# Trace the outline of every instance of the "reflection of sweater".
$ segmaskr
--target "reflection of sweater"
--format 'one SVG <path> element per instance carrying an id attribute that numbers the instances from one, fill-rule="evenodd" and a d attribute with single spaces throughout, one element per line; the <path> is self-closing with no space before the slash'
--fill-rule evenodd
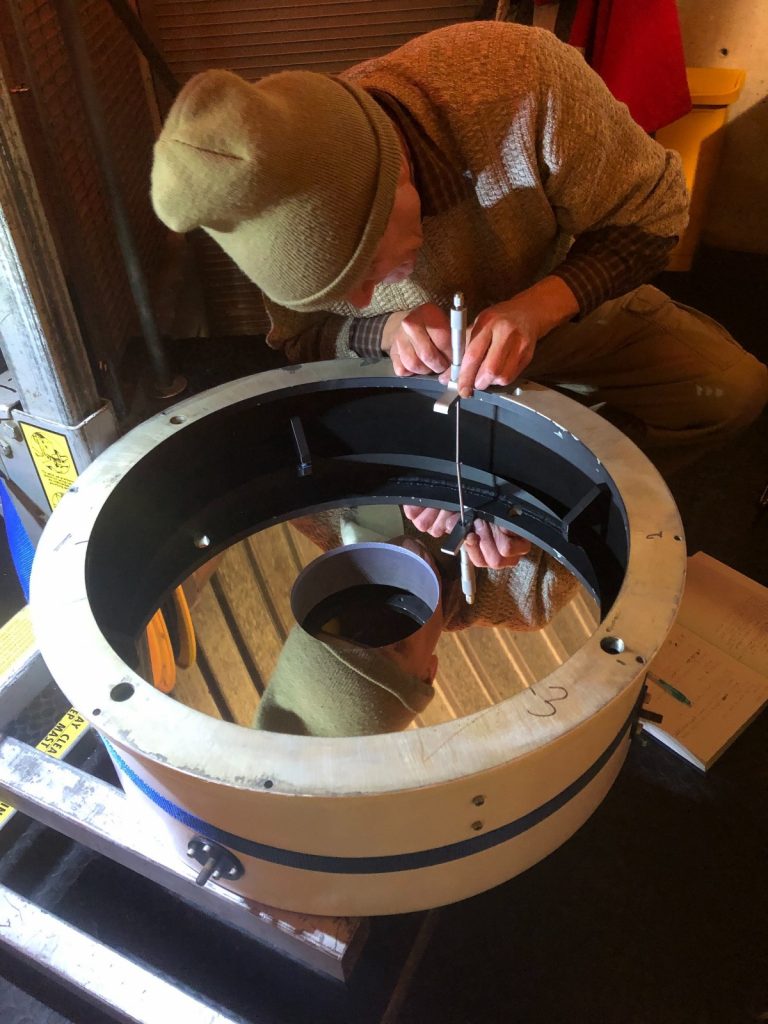
<path id="1" fill-rule="evenodd" d="M 686 221 L 687 198 L 678 156 L 660 147 L 639 128 L 575 50 L 545 31 L 510 24 L 479 22 L 449 27 L 415 39 L 388 55 L 351 68 L 342 76 L 365 88 L 386 93 L 407 109 L 431 142 L 467 178 L 467 198 L 424 221 L 424 244 L 411 278 L 399 284 L 378 286 L 364 317 L 434 302 L 447 309 L 453 292 L 460 289 L 466 297 L 470 320 L 481 310 L 526 288 L 561 264 L 573 237 L 608 228 L 628 228 L 661 238 L 679 235 Z M 294 361 L 350 356 L 350 324 L 361 313 L 342 301 L 325 313 L 297 314 L 266 302 L 273 324 L 268 342 Z M 633 258 L 628 244 L 626 260 Z"/>
<path id="2" fill-rule="evenodd" d="M 410 522 L 405 522 L 405 534 L 418 538 L 428 549 L 439 569 L 442 581 L 444 626 L 445 630 L 460 630 L 474 625 L 491 626 L 501 625 L 517 631 L 540 630 L 573 597 L 579 585 L 576 579 L 554 559 L 536 546 L 514 568 L 478 570 L 475 604 L 466 605 L 457 576 L 459 560 L 441 554 L 439 540 L 418 531 Z M 293 520 L 292 524 L 308 537 L 324 551 L 337 547 L 341 542 L 340 522 L 342 510 L 333 509 Z"/>

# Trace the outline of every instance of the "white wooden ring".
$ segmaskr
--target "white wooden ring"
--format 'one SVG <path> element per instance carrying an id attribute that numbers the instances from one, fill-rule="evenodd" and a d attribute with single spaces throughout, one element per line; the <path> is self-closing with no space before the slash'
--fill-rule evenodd
<path id="1" fill-rule="evenodd" d="M 680 520 L 669 491 L 652 465 L 625 436 L 589 410 L 544 387 L 524 382 L 513 390 L 479 394 L 463 403 L 465 478 L 471 501 L 491 520 L 508 523 L 567 562 L 604 603 L 601 627 L 572 658 L 533 687 L 485 711 L 437 726 L 380 736 L 325 739 L 257 732 L 208 717 L 159 693 L 130 666 L 132 642 L 161 598 L 200 563 L 247 533 L 308 509 L 355 501 L 435 503 L 454 508 L 451 423 L 430 411 L 441 386 L 433 378 L 396 379 L 388 363 L 354 360 L 305 365 L 246 378 L 195 396 L 134 429 L 94 462 L 56 508 L 40 542 L 32 576 L 31 610 L 41 651 L 64 693 L 106 739 L 124 784 L 139 811 L 164 828 L 183 857 L 190 837 L 200 834 L 231 849 L 246 869 L 241 879 L 220 884 L 273 906 L 321 914 L 379 914 L 403 912 L 464 898 L 508 879 L 551 852 L 582 824 L 608 791 L 626 755 L 646 665 L 659 649 L 674 619 L 684 583 L 685 551 Z M 288 425 L 298 417 L 305 433 L 301 446 Z"/>

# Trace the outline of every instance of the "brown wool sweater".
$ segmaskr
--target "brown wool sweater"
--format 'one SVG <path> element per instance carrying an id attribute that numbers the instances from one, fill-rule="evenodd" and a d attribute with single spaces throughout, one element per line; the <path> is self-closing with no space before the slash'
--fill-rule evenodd
<path id="1" fill-rule="evenodd" d="M 609 227 L 632 228 L 663 239 L 680 234 L 687 220 L 687 197 L 679 157 L 656 143 L 633 121 L 624 105 L 617 102 L 577 51 L 546 31 L 508 23 L 477 22 L 451 26 L 417 38 L 391 53 L 348 69 L 342 76 L 369 90 L 388 94 L 404 107 L 430 140 L 467 181 L 467 198 L 424 221 L 424 244 L 411 278 L 399 284 L 378 286 L 369 307 L 361 311 L 341 301 L 324 313 L 298 314 L 265 301 L 273 325 L 267 341 L 294 362 L 353 356 L 349 332 L 356 318 L 374 316 L 433 302 L 447 309 L 454 291 L 464 291 L 470 321 L 483 309 L 513 295 L 560 267 L 574 238 Z"/>
<path id="2" fill-rule="evenodd" d="M 351 357 L 351 329 L 357 317 L 372 317 L 433 302 L 447 309 L 456 289 L 465 294 L 470 322 L 483 308 L 510 297 L 561 266 L 574 237 L 607 228 L 632 228 L 663 239 L 680 234 L 687 220 L 687 198 L 679 158 L 650 139 L 574 49 L 558 41 L 550 32 L 507 23 L 481 22 L 451 26 L 413 40 L 391 54 L 354 67 L 343 75 L 369 91 L 386 93 L 407 109 L 434 145 L 467 180 L 467 197 L 424 221 L 424 244 L 410 280 L 376 288 L 370 306 L 362 311 L 340 302 L 324 313 L 298 314 L 265 301 L 273 324 L 267 341 L 294 362 Z M 556 560 L 536 548 L 513 569 L 479 571 L 476 604 L 466 606 L 457 585 L 446 587 L 446 628 L 459 629 L 475 624 L 502 625 L 519 630 L 539 629 L 571 598 L 578 584 Z M 324 549 L 339 543 L 334 526 L 322 515 L 304 528 Z"/>

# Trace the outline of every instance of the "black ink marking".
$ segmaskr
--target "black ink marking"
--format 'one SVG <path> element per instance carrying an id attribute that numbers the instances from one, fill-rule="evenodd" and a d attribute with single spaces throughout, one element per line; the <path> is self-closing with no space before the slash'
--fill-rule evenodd
<path id="1" fill-rule="evenodd" d="M 568 698 L 568 692 L 566 688 L 561 686 L 547 686 L 550 691 L 558 690 L 562 692 L 562 696 L 546 698 L 542 697 L 531 687 L 529 691 L 551 709 L 547 712 L 541 713 L 527 709 L 528 713 L 535 717 L 550 717 L 557 714 L 557 708 L 553 705 Z"/>

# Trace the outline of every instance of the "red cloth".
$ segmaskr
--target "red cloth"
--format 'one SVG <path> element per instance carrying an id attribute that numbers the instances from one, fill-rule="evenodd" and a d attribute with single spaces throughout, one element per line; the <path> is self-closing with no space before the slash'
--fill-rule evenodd
<path id="1" fill-rule="evenodd" d="M 692 107 L 686 76 L 686 67 L 677 9 L 675 0 L 579 0 L 569 39 L 571 44 L 584 50 L 586 60 L 602 78 L 615 97 L 627 105 L 634 119 L 648 132 L 653 132 L 688 113 Z"/>

